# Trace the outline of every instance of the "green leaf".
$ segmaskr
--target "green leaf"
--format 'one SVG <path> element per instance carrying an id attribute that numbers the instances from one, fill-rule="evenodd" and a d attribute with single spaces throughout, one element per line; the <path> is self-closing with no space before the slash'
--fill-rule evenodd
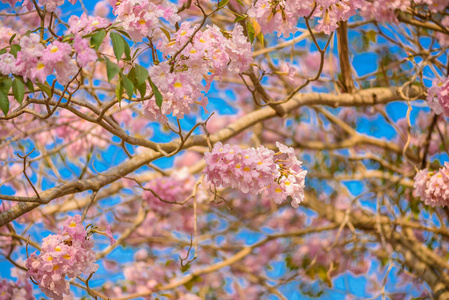
<path id="1" fill-rule="evenodd" d="M 117 60 L 118 61 L 120 60 L 125 50 L 125 46 L 126 42 L 121 35 L 115 32 L 111 32 L 110 35 L 110 36 L 112 43 L 114 53 Z"/>
<path id="2" fill-rule="evenodd" d="M 156 102 L 156 103 L 160 109 L 161 108 L 163 101 L 163 97 L 162 95 L 155 84 L 152 82 L 150 78 L 149 77 L 149 81 L 152 88 L 152 90 L 155 96 Z"/>
<path id="3" fill-rule="evenodd" d="M 12 88 L 15 99 L 21 104 L 22 104 L 24 98 L 25 92 L 25 88 L 24 84 L 21 79 L 17 78 L 16 77 L 12 84 Z"/>
<path id="4" fill-rule="evenodd" d="M 52 96 L 52 93 L 50 88 L 47 84 L 43 84 L 37 83 L 37 85 L 41 90 L 42 91 L 46 93 L 49 98 L 53 97 Z"/>
<path id="5" fill-rule="evenodd" d="M 116 64 L 108 60 L 106 64 L 107 73 L 107 77 L 109 82 L 118 74 L 119 74 L 120 70 L 119 66 Z"/>
<path id="6" fill-rule="evenodd" d="M 236 23 L 246 19 L 248 16 L 249 15 L 244 15 L 246 14 L 237 16 L 236 17 L 233 22 Z"/>
<path id="7" fill-rule="evenodd" d="M 247 28 L 248 36 L 252 45 L 253 42 L 255 37 L 255 31 L 253 26 L 251 22 L 247 22 Z"/>
<path id="8" fill-rule="evenodd" d="M 137 88 L 140 93 L 142 100 L 145 97 L 147 85 L 146 86 L 146 82 L 144 82 L 144 83 L 137 87 Z"/>
<path id="9" fill-rule="evenodd" d="M 127 60 L 131 60 L 130 52 L 131 52 L 129 44 L 125 41 L 125 50 L 124 48 L 125 55 Z"/>
<path id="10" fill-rule="evenodd" d="M 6 116 L 9 110 L 9 103 L 8 94 L 10 89 L 12 85 L 12 81 L 10 78 L 6 77 L 0 83 L 0 108 L 4 114 Z"/>
<path id="11" fill-rule="evenodd" d="M 185 273 L 186 272 L 190 269 L 191 265 L 190 263 L 188 264 L 187 264 L 181 267 L 181 272 Z"/>
<path id="12" fill-rule="evenodd" d="M 169 42 L 171 38 L 171 37 L 169 32 L 164 28 L 163 27 L 159 27 L 163 33 L 164 33 L 168 40 Z"/>
<path id="13" fill-rule="evenodd" d="M 116 31 L 122 34 L 128 38 L 128 39 L 132 40 L 132 39 L 126 31 L 119 29 L 115 29 Z"/>
<path id="14" fill-rule="evenodd" d="M 0 90 L 4 92 L 6 94 L 8 94 L 11 88 L 12 84 L 12 79 L 11 79 L 8 77 L 4 77 L 0 82 Z"/>
<path id="15" fill-rule="evenodd" d="M 29 91 L 34 92 L 35 90 L 34 91 L 34 86 L 32 82 L 30 81 L 32 80 L 28 80 L 25 84 L 29 90 Z"/>
<path id="16" fill-rule="evenodd" d="M 245 6 L 243 2 L 241 1 L 243 0 L 236 0 L 243 8 Z"/>
<path id="17" fill-rule="evenodd" d="M 149 76 L 148 72 L 146 68 L 138 64 L 136 64 L 134 68 L 135 68 L 135 74 L 136 82 L 138 86 L 142 85 L 142 83 L 144 83 L 148 77 Z"/>
<path id="18" fill-rule="evenodd" d="M 228 4 L 230 0 L 221 0 L 218 4 L 218 8 L 221 8 L 227 5 Z"/>
<path id="19" fill-rule="evenodd" d="M 17 34 L 15 33 L 14 33 L 9 40 L 9 44 L 11 45 L 15 38 Z"/>
<path id="20" fill-rule="evenodd" d="M 16 57 L 17 57 L 17 52 L 21 50 L 21 46 L 17 44 L 12 44 L 14 45 L 11 45 L 10 53 Z"/>
<path id="21" fill-rule="evenodd" d="M 115 91 L 116 97 L 119 102 L 121 102 L 121 101 L 123 97 L 123 88 L 121 84 L 121 81 L 118 81 L 116 86 Z"/>
<path id="22" fill-rule="evenodd" d="M 7 94 L 6 94 L 2 91 L 0 91 L 0 108 L 4 114 L 6 116 L 9 110 L 9 100 Z"/>
<path id="23" fill-rule="evenodd" d="M 264 42 L 264 36 L 262 32 L 260 32 L 257 36 L 258 39 L 262 46 L 263 47 L 265 47 Z"/>
<path id="24" fill-rule="evenodd" d="M 137 87 L 136 81 L 135 78 L 135 68 L 133 67 L 126 76 L 134 85 L 135 90 Z"/>
<path id="25" fill-rule="evenodd" d="M 90 43 L 94 48 L 94 49 L 98 50 L 101 44 L 106 36 L 106 31 L 104 30 L 100 30 L 91 37 L 91 39 Z"/>
<path id="26" fill-rule="evenodd" d="M 134 90 L 134 86 L 131 80 L 127 77 L 123 75 L 122 76 L 122 84 L 125 89 L 129 99 L 132 99 L 133 94 Z"/>

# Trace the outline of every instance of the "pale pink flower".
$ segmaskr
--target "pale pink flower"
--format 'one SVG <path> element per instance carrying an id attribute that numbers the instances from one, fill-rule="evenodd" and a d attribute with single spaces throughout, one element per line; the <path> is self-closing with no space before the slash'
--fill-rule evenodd
<path id="1" fill-rule="evenodd" d="M 293 149 L 277 143 L 280 152 L 276 154 L 272 151 L 264 147 L 242 149 L 238 146 L 223 145 L 220 143 L 216 143 L 211 153 L 205 153 L 206 166 L 204 172 L 208 181 L 216 186 L 225 188 L 229 187 L 238 189 L 245 193 L 258 194 L 262 194 L 264 198 L 271 199 L 278 204 L 284 201 L 289 195 L 292 199 L 292 206 L 295 207 L 304 200 L 304 190 L 306 171 L 302 169 L 301 162 L 297 159 Z"/>
<path id="2" fill-rule="evenodd" d="M 80 66 L 83 67 L 87 66 L 90 62 L 95 62 L 98 58 L 96 53 L 94 49 L 91 48 L 89 43 L 87 39 L 84 39 L 80 36 L 76 36 L 74 42 L 73 46 L 77 55 L 77 61 Z"/>
<path id="3" fill-rule="evenodd" d="M 111 8 L 108 0 L 105 0 L 97 2 L 94 8 L 94 14 L 97 16 L 105 18 L 109 13 Z"/>
<path id="4" fill-rule="evenodd" d="M 436 113 L 434 114 L 439 114 L 443 113 L 445 117 L 449 117 L 449 79 L 443 78 L 442 80 L 438 79 L 434 79 L 434 80 L 430 89 L 429 87 L 427 99 L 429 107 Z"/>
<path id="5" fill-rule="evenodd" d="M 430 172 L 426 169 L 420 170 L 415 177 L 414 189 L 415 193 L 426 205 L 435 206 L 449 206 L 449 164 L 447 161 L 443 167 L 436 172 Z"/>
<path id="6" fill-rule="evenodd" d="M 12 54 L 8 53 L 5 53 L 0 55 L 0 73 L 4 75 L 8 75 L 12 73 L 14 74 L 16 71 L 16 60 L 14 56 Z"/>
<path id="7" fill-rule="evenodd" d="M 74 278 L 84 273 L 90 273 L 95 272 L 99 266 L 95 264 L 96 258 L 95 252 L 92 250 L 94 242 L 88 237 L 83 225 L 81 223 L 81 216 L 77 215 L 67 219 L 63 224 L 63 228 L 58 231 L 58 234 L 49 236 L 43 239 L 42 249 L 39 255 L 35 253 L 31 254 L 25 264 L 28 269 L 27 275 L 33 278 L 38 284 L 40 288 L 47 296 L 57 300 L 62 300 L 65 295 L 70 295 L 70 286 L 65 277 Z"/>

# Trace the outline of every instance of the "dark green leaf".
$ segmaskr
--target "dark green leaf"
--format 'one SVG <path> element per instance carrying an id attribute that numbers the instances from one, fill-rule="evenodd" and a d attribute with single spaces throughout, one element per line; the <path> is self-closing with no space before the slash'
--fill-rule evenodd
<path id="1" fill-rule="evenodd" d="M 104 30 L 100 30 L 91 37 L 91 41 L 90 42 L 93 47 L 97 50 L 98 50 L 101 44 L 106 36 L 106 31 Z"/>
<path id="2" fill-rule="evenodd" d="M 8 94 L 11 88 L 12 84 L 12 79 L 6 77 L 2 79 L 0 83 L 0 90 L 7 94 Z"/>
<path id="3" fill-rule="evenodd" d="M 119 66 L 116 64 L 108 60 L 106 63 L 107 75 L 107 76 L 109 83 L 118 73 L 119 75 L 120 70 Z"/>
<path id="4" fill-rule="evenodd" d="M 16 77 L 12 84 L 12 88 L 15 99 L 16 99 L 21 105 L 24 98 L 25 91 L 25 87 L 24 84 L 21 79 L 17 78 Z"/>
<path id="5" fill-rule="evenodd" d="M 218 4 L 218 8 L 221 8 L 227 5 L 228 4 L 230 0 L 221 0 Z"/>
<path id="6" fill-rule="evenodd" d="M 110 36 L 112 43 L 114 53 L 117 60 L 118 61 L 120 60 L 125 50 L 125 46 L 126 42 L 121 35 L 115 32 L 111 32 L 110 35 Z"/>
<path id="7" fill-rule="evenodd" d="M 116 31 L 122 34 L 128 38 L 128 39 L 132 40 L 132 39 L 126 31 L 119 29 L 115 29 Z"/>
<path id="8" fill-rule="evenodd" d="M 126 76 L 127 76 L 128 79 L 134 84 L 134 88 L 138 88 L 137 87 L 135 76 L 135 68 L 133 67 Z"/>
<path id="9" fill-rule="evenodd" d="M 32 82 L 30 81 L 32 80 L 28 80 L 26 83 L 26 85 L 29 90 L 29 91 L 34 92 L 35 90 L 34 91 L 34 86 Z"/>
<path id="10" fill-rule="evenodd" d="M 11 45 L 15 38 L 17 34 L 15 33 L 14 33 L 9 40 L 9 44 Z"/>
<path id="11" fill-rule="evenodd" d="M 138 86 L 142 85 L 142 83 L 144 83 L 148 77 L 149 76 L 148 72 L 146 68 L 138 64 L 136 64 L 135 67 L 135 74 L 136 82 Z"/>
<path id="12" fill-rule="evenodd" d="M 0 50 L 0 55 L 6 53 L 7 53 L 7 52 L 6 48 L 4 48 Z"/>
<path id="13" fill-rule="evenodd" d="M 144 82 L 144 83 L 137 87 L 137 88 L 140 93 L 142 100 L 145 97 L 147 85 L 146 86 L 146 82 Z"/>
<path id="14" fill-rule="evenodd" d="M 149 81 L 156 100 L 156 104 L 157 104 L 159 108 L 161 108 L 163 100 L 163 96 L 162 95 L 155 84 L 152 82 L 150 78 L 149 77 Z"/>
<path id="15" fill-rule="evenodd" d="M 21 50 L 21 49 L 20 45 L 16 44 L 12 44 L 14 45 L 11 45 L 10 53 L 16 57 L 17 57 L 17 52 Z"/>
<path id="16" fill-rule="evenodd" d="M 134 88 L 134 86 L 132 82 L 128 77 L 124 76 L 122 76 L 122 84 L 125 89 L 129 99 L 132 99 Z"/>
<path id="17" fill-rule="evenodd" d="M 9 110 L 9 100 L 7 94 L 6 94 L 2 91 L 0 91 L 0 108 L 4 114 L 6 116 Z"/>
<path id="18" fill-rule="evenodd" d="M 255 37 L 255 31 L 253 26 L 251 22 L 247 22 L 247 28 L 248 36 L 252 45 L 253 42 Z"/>
<path id="19" fill-rule="evenodd" d="M 131 60 L 130 52 L 131 52 L 129 44 L 125 41 L 125 50 L 124 48 L 125 55 L 127 60 Z"/>
<path id="20" fill-rule="evenodd" d="M 236 23 L 246 19 L 248 16 L 249 15 L 239 15 L 241 16 L 236 16 L 236 17 L 233 22 Z"/>

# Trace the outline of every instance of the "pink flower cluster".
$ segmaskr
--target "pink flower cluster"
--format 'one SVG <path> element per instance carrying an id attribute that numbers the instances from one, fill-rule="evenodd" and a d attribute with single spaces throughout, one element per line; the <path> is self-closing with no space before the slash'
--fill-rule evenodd
<path id="1" fill-rule="evenodd" d="M 315 29 L 319 32 L 323 32 L 328 35 L 337 28 L 339 21 L 347 21 L 351 16 L 355 15 L 357 9 L 362 7 L 363 0 L 279 0 L 275 1 L 269 0 L 259 0 L 248 11 L 249 17 L 254 18 L 260 26 L 263 34 L 277 32 L 278 36 L 283 35 L 287 37 L 292 33 L 297 32 L 297 24 L 300 17 L 308 17 L 309 15 L 320 18 Z"/>
<path id="2" fill-rule="evenodd" d="M 445 78 L 441 79 L 434 79 L 431 88 L 428 89 L 428 94 L 427 99 L 429 107 L 436 113 L 434 114 L 439 114 L 443 113 L 445 117 L 449 117 L 449 79 Z"/>
<path id="3" fill-rule="evenodd" d="M 183 202 L 192 192 L 195 181 L 194 177 L 190 175 L 187 168 L 182 168 L 180 171 L 174 172 L 169 176 L 154 179 L 148 183 L 145 187 L 155 192 L 162 200 L 169 202 Z M 174 206 L 173 205 L 162 201 L 150 191 L 144 191 L 144 198 L 147 202 L 153 211 L 159 214 L 166 214 L 173 210 Z"/>
<path id="4" fill-rule="evenodd" d="M 39 35 L 33 33 L 28 36 L 23 36 L 20 41 L 21 50 L 17 54 L 17 60 L 11 53 L 5 53 L 0 56 L 0 72 L 4 75 L 14 74 L 23 76 L 25 80 L 30 80 L 33 82 L 39 81 L 41 83 L 45 83 L 47 76 L 55 71 L 58 82 L 63 85 L 67 84 L 72 76 L 76 75 L 78 69 L 71 61 L 71 55 L 72 47 L 66 43 L 55 41 L 45 47 L 40 41 Z"/>
<path id="5" fill-rule="evenodd" d="M 82 224 L 80 214 L 67 219 L 63 224 L 63 228 L 59 230 L 58 234 L 49 236 L 43 239 L 43 244 L 40 254 L 33 253 L 26 261 L 26 267 L 29 269 L 27 275 L 35 280 L 38 284 L 41 290 L 49 297 L 59 300 L 64 298 L 64 294 L 70 295 L 70 286 L 65 277 L 73 278 L 84 273 L 91 273 L 96 271 L 99 267 L 94 263 L 96 260 L 96 255 L 92 248 L 95 242 L 87 237 L 87 233 Z"/>
<path id="6" fill-rule="evenodd" d="M 44 6 L 46 10 L 50 12 L 54 12 L 56 10 L 57 6 L 64 4 L 65 0 L 39 0 L 38 3 L 39 5 Z M 31 12 L 34 8 L 33 1 L 31 0 L 24 0 L 22 4 L 22 6 L 26 7 Z M 7 2 L 13 7 L 19 2 L 23 1 L 21 0 L 1 0 L 1 2 L 5 3 Z M 70 3 L 74 4 L 78 1 L 76 0 L 69 0 Z"/>
<path id="7" fill-rule="evenodd" d="M 292 206 L 297 207 L 304 199 L 304 193 L 305 177 L 308 172 L 301 167 L 302 162 L 298 160 L 294 152 L 294 149 L 279 143 L 275 143 L 281 152 L 276 153 L 264 147 L 242 149 L 237 145 L 231 146 L 227 144 L 223 145 L 219 142 L 214 147 L 211 153 L 205 153 L 206 168 L 204 172 L 208 181 L 215 185 L 225 188 L 229 187 L 238 189 L 245 193 L 258 194 L 262 194 L 264 198 L 272 199 L 279 204 L 285 200 L 289 195 L 292 199 Z"/>
<path id="8" fill-rule="evenodd" d="M 89 16 L 84 13 L 80 17 L 73 15 L 70 17 L 68 23 L 70 26 L 67 31 L 67 34 L 73 33 L 75 35 L 85 35 L 89 34 L 98 29 L 105 28 L 111 24 L 107 19 L 101 17 L 97 17 Z"/>
<path id="9" fill-rule="evenodd" d="M 108 143 L 106 139 L 108 135 L 105 129 L 100 126 L 78 118 L 73 114 L 67 110 L 60 110 L 57 122 L 60 125 L 49 135 L 43 132 L 41 136 L 47 136 L 43 139 L 53 143 L 54 135 L 64 140 L 64 142 L 67 146 L 67 152 L 72 157 L 77 157 L 85 155 L 94 147 L 103 148 L 107 147 Z M 85 109 L 81 109 L 82 113 L 86 111 Z"/>
<path id="10" fill-rule="evenodd" d="M 89 34 L 98 29 L 105 28 L 111 24 L 107 19 L 100 17 L 92 17 L 84 13 L 79 17 L 75 15 L 71 16 L 68 22 L 70 26 L 67 31 L 67 35 L 71 33 L 75 35 L 73 46 L 75 51 L 77 55 L 77 60 L 78 64 L 82 67 L 86 67 L 90 62 L 95 62 L 97 59 L 97 55 L 94 49 L 91 48 L 88 40 L 83 38 L 82 36 Z"/>
<path id="11" fill-rule="evenodd" d="M 414 189 L 416 194 L 426 205 L 435 206 L 449 206 L 449 162 L 446 162 L 443 167 L 436 172 L 430 172 L 426 169 L 421 170 L 416 174 L 415 178 Z"/>
<path id="12" fill-rule="evenodd" d="M 202 94 L 203 90 L 207 91 L 214 78 L 221 75 L 227 70 L 235 74 L 245 71 L 252 61 L 251 46 L 244 35 L 242 27 L 237 23 L 232 32 L 223 32 L 215 25 L 209 26 L 203 31 L 197 31 L 190 44 L 189 40 L 198 27 L 191 27 L 190 22 L 183 22 L 180 28 L 176 33 L 174 39 L 169 40 L 165 35 L 157 46 L 169 60 L 163 62 L 150 68 L 149 73 L 152 80 L 161 92 L 164 100 L 160 109 L 157 105 L 154 97 L 144 103 L 144 112 L 154 120 L 158 120 L 163 123 L 167 122 L 167 113 L 182 119 L 185 114 L 190 113 L 190 105 L 195 103 L 205 107 L 208 101 Z M 204 89 L 202 82 L 205 78 L 207 84 Z"/>
<path id="13" fill-rule="evenodd" d="M 411 6 L 412 2 L 411 0 L 375 0 L 373 1 L 365 1 L 361 11 L 362 16 L 369 18 L 373 18 L 377 21 L 382 22 L 389 22 L 398 23 L 397 15 L 397 11 L 402 11 L 404 12 Z M 449 5 L 449 0 L 414 0 L 412 4 L 417 5 L 427 6 L 428 10 L 433 13 L 437 13 L 445 9 L 446 6 Z"/>
<path id="14" fill-rule="evenodd" d="M 162 5 L 157 5 L 148 0 L 123 0 L 125 1 L 109 0 L 113 8 L 113 12 L 117 17 L 117 22 L 120 22 L 123 27 L 135 41 L 142 41 L 143 38 L 149 35 L 150 31 L 159 26 L 159 18 L 164 18 L 172 25 L 173 25 L 181 20 L 177 13 L 176 5 L 169 1 L 162 1 Z"/>
<path id="15" fill-rule="evenodd" d="M 8 281 L 5 279 L 0 279 L 0 300 L 9 300 L 13 299 L 22 300 L 34 300 L 35 298 L 33 294 L 33 290 L 31 284 L 26 280 L 20 280 L 20 279 L 16 282 Z"/>

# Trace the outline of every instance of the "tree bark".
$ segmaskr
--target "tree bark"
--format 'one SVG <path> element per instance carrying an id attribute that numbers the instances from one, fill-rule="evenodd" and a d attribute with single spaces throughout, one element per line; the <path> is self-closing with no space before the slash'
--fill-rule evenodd
<path id="1" fill-rule="evenodd" d="M 343 88 L 343 92 L 350 93 L 354 93 L 356 90 L 352 77 L 352 73 L 351 66 L 349 59 L 348 36 L 347 21 L 343 22 L 339 22 L 339 26 L 337 29 L 338 48 L 341 76 L 341 81 Z"/>

